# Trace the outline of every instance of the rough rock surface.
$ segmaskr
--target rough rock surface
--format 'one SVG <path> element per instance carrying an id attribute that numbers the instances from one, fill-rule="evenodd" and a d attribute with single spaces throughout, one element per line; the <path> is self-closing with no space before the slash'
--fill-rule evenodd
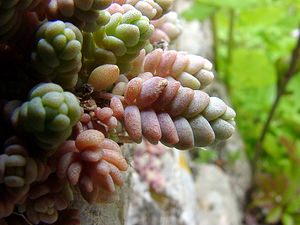
<path id="1" fill-rule="evenodd" d="M 213 55 L 212 54 L 212 35 L 210 31 L 210 24 L 208 21 L 201 23 L 197 21 L 192 21 L 188 22 L 182 19 L 181 23 L 183 28 L 190 32 L 183 32 L 179 37 L 174 47 L 178 50 L 184 51 L 188 52 L 192 54 L 198 54 L 205 57 L 209 59 L 212 59 Z M 198 31 L 203 31 L 201 32 Z"/>
<path id="2" fill-rule="evenodd" d="M 157 224 L 165 225 L 169 224 L 176 225 L 198 225 L 200 220 L 199 213 L 197 209 L 197 202 L 195 196 L 196 191 L 193 179 L 190 171 L 187 165 L 186 157 L 186 153 L 170 149 L 161 157 L 164 167 L 161 173 L 166 179 L 166 184 L 163 193 L 155 193 L 149 189 L 148 185 L 140 179 L 139 175 L 134 171 L 131 182 L 132 184 L 133 192 L 131 200 L 129 204 L 129 209 L 125 225 L 159 225 Z"/>
<path id="3" fill-rule="evenodd" d="M 241 224 L 241 215 L 238 203 L 229 178 L 221 169 L 213 165 L 199 165 L 197 169 L 198 173 L 195 179 L 195 184 L 197 192 L 197 202 L 202 215 L 199 225 L 237 225 Z"/>
<path id="4" fill-rule="evenodd" d="M 188 152 L 184 152 L 174 149 L 170 150 L 160 159 L 163 163 L 164 167 L 161 173 L 166 178 L 166 182 L 164 192 L 159 194 L 149 190 L 149 186 L 141 180 L 138 174 L 134 170 L 131 181 L 132 193 L 129 204 L 128 213 L 125 220 L 125 225 L 165 225 L 169 224 L 176 225 L 240 225 L 242 218 L 241 208 L 231 178 L 220 168 L 212 164 L 194 165 L 192 174 L 188 164 Z"/>

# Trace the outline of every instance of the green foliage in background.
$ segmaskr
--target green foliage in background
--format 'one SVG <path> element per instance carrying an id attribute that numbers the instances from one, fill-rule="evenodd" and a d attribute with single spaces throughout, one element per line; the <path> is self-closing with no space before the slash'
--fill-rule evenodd
<path id="1" fill-rule="evenodd" d="M 291 53 L 296 43 L 297 29 L 300 23 L 300 0 L 195 0 L 192 5 L 183 15 L 188 20 L 197 19 L 201 21 L 207 19 L 211 21 L 215 43 L 215 62 L 218 76 L 227 86 L 233 106 L 237 111 L 237 121 L 238 127 L 246 143 L 246 148 L 250 159 L 253 157 L 255 146 L 274 100 L 278 83 L 289 66 Z M 263 153 L 259 160 L 258 170 L 262 175 L 256 177 L 257 189 L 255 193 L 256 201 L 252 202 L 251 207 L 260 207 L 265 214 L 265 223 L 274 224 L 280 221 L 285 225 L 300 224 L 300 138 L 300 81 L 300 77 L 298 73 L 289 83 L 286 93 L 281 99 L 263 144 Z M 273 186 L 269 187 L 270 182 Z"/>

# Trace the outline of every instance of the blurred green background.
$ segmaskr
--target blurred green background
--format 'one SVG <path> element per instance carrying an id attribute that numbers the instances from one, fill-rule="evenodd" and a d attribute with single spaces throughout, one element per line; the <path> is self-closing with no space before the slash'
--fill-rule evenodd
<path id="1" fill-rule="evenodd" d="M 254 173 L 253 180 L 253 187 L 250 192 L 248 204 L 245 209 L 246 213 L 254 217 L 262 224 L 300 225 L 300 90 L 300 60 L 299 56 L 300 48 L 297 44 L 299 36 L 300 12 L 300 0 L 194 0 L 191 7 L 182 14 L 186 20 L 210 20 L 214 39 L 214 62 L 218 78 L 225 83 L 234 109 L 237 111 L 237 127 L 245 142 L 247 152 Z"/>

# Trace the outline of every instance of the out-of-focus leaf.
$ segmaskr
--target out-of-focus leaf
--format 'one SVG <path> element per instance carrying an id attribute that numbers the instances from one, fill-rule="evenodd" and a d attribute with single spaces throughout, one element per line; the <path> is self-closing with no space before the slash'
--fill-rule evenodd
<path id="1" fill-rule="evenodd" d="M 240 117 L 238 117 L 238 125 L 244 137 L 246 136 L 252 135 L 252 137 L 257 137 L 261 131 L 261 127 L 274 98 L 274 88 L 276 77 L 274 66 L 268 59 L 265 53 L 260 50 L 253 50 L 242 48 L 235 51 L 233 55 L 232 63 L 230 67 L 230 75 L 231 97 L 234 104 L 237 108 L 237 112 Z"/>
<path id="2" fill-rule="evenodd" d="M 297 191 L 296 191 L 298 187 L 298 184 L 295 184 L 292 179 L 292 177 L 290 177 L 290 181 L 289 182 L 286 186 L 286 188 L 283 194 L 282 195 L 282 204 L 287 205 L 292 201 L 293 201 L 294 198 L 296 198 Z"/>
<path id="3" fill-rule="evenodd" d="M 282 217 L 282 219 L 283 225 L 295 225 L 294 221 L 293 216 L 287 213 L 284 213 Z"/>
<path id="4" fill-rule="evenodd" d="M 298 213 L 300 209 L 300 197 L 298 196 L 294 196 L 292 201 L 289 201 L 289 203 L 287 205 L 286 211 L 292 214 L 293 213 Z M 293 193 L 296 194 L 298 193 Z"/>
<path id="5" fill-rule="evenodd" d="M 280 170 L 286 173 L 290 173 L 290 172 L 292 168 L 292 164 L 291 160 L 288 160 L 290 159 L 284 157 L 283 155 L 282 157 L 274 159 L 276 160 L 276 164 L 277 166 L 278 164 L 278 168 L 275 168 L 274 169 L 275 171 L 278 170 L 279 167 L 280 169 Z M 283 149 L 282 151 L 284 151 Z"/>
<path id="6" fill-rule="evenodd" d="M 182 15 L 185 19 L 189 21 L 192 20 L 197 20 L 202 21 L 208 18 L 214 14 L 216 12 L 217 8 L 217 7 L 209 5 L 205 5 L 199 4 L 200 3 L 194 1 L 191 6 L 187 10 L 183 11 Z"/>
<path id="7" fill-rule="evenodd" d="M 245 49 L 241 48 L 236 50 L 233 55 L 232 65 L 230 71 L 231 76 L 231 80 L 234 84 L 233 88 L 237 87 L 252 88 L 263 88 L 276 83 L 276 72 L 273 64 L 269 60 L 265 52 L 259 50 Z"/>
<path id="8" fill-rule="evenodd" d="M 244 1 L 238 0 L 202 0 L 197 0 L 197 2 L 204 4 L 210 5 L 223 8 L 241 9 L 249 7 L 253 5 L 258 2 L 255 0 L 242 0 Z"/>
<path id="9" fill-rule="evenodd" d="M 282 208 L 279 206 L 274 208 L 267 214 L 266 221 L 268 223 L 275 223 L 280 221 L 282 214 Z"/>
<path id="10" fill-rule="evenodd" d="M 297 214 L 295 214 L 293 215 L 294 225 L 296 225 L 300 224 L 300 217 L 299 213 Z"/>
<path id="11" fill-rule="evenodd" d="M 287 12 L 283 11 L 281 6 L 273 5 L 268 5 L 266 6 L 249 8 L 243 11 L 244 12 L 240 14 L 239 26 L 243 29 L 262 29 L 274 24 L 284 17 L 286 13 Z"/>
<path id="12" fill-rule="evenodd" d="M 296 143 L 295 143 L 288 138 L 284 136 L 280 136 L 279 139 L 280 143 L 282 143 L 282 144 L 285 148 L 287 152 L 289 158 L 288 159 L 295 163 L 299 164 L 300 163 L 300 159 L 298 155 L 297 154 L 297 150 L 296 146 L 297 147 Z"/>
<path id="13" fill-rule="evenodd" d="M 263 144 L 263 146 L 265 150 L 268 154 L 274 158 L 280 158 L 282 156 L 282 152 L 280 150 L 279 152 L 277 137 L 276 137 L 273 135 L 268 133 L 265 138 L 265 140 Z"/>

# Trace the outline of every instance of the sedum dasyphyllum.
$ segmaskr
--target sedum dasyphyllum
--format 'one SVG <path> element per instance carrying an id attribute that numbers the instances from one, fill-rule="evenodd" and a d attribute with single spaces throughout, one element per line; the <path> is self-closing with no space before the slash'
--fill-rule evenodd
<path id="1" fill-rule="evenodd" d="M 102 108 L 98 107 L 89 112 L 83 113 L 81 117 L 79 122 L 76 125 L 73 130 L 73 133 L 75 133 L 75 136 L 86 130 L 92 129 L 100 131 L 107 136 L 108 136 L 109 132 L 113 132 L 113 130 L 117 127 L 118 123 L 118 122 L 115 116 L 113 116 L 113 112 L 111 108 L 109 107 L 104 107 Z"/>
<path id="2" fill-rule="evenodd" d="M 59 179 L 55 176 L 51 175 L 46 181 L 32 185 L 32 186 L 28 194 L 28 198 L 19 206 L 19 211 L 24 212 L 29 221 L 35 224 L 39 224 L 42 222 L 49 224 L 51 224 L 58 220 L 59 213 L 57 212 L 67 209 L 70 203 L 73 199 L 73 193 L 68 183 L 64 179 Z"/>
<path id="3" fill-rule="evenodd" d="M 106 13 L 103 9 L 107 8 L 111 4 L 112 0 L 70 0 L 66 1 L 56 0 L 51 0 L 47 5 L 46 9 L 46 13 L 48 18 L 57 20 L 58 19 L 70 22 L 83 30 L 87 32 L 92 32 L 97 30 L 107 22 L 107 17 Z"/>
<path id="4" fill-rule="evenodd" d="M 155 29 L 150 38 L 150 42 L 153 44 L 156 44 L 162 41 L 169 43 L 177 38 L 180 34 L 183 28 L 182 27 L 179 22 L 177 13 L 172 11 L 155 20 L 152 20 L 151 23 L 154 27 Z"/>
<path id="5" fill-rule="evenodd" d="M 67 178 L 71 185 L 78 185 L 82 195 L 89 202 L 104 202 L 111 201 L 116 198 L 116 193 L 115 184 L 119 186 L 123 185 L 123 179 L 120 171 L 126 171 L 128 166 L 126 161 L 122 155 L 119 145 L 113 141 L 107 138 L 99 131 L 93 129 L 89 129 L 80 133 L 74 141 L 70 140 L 63 143 L 55 154 L 54 156 L 57 162 L 56 169 L 58 177 L 61 178 L 67 177 Z"/>
<path id="6" fill-rule="evenodd" d="M 135 58 L 139 53 L 140 50 L 144 48 L 149 41 L 148 40 L 154 29 L 153 25 L 150 24 L 149 19 L 141 14 L 141 12 L 135 9 L 132 9 L 128 11 L 124 11 L 124 13 L 116 12 L 111 15 L 108 23 L 93 33 L 91 34 L 85 33 L 83 37 L 83 56 L 87 59 L 86 63 L 91 67 L 92 65 L 115 64 L 119 67 L 121 71 L 127 71 L 129 62 Z"/>
<path id="7" fill-rule="evenodd" d="M 1 90 L 0 109 L 1 141 L 3 146 L 0 156 L 0 223 L 14 224 L 51 224 L 70 225 L 79 224 L 78 211 L 68 208 L 72 195 L 73 189 L 77 189 L 88 203 L 109 202 L 117 199 L 117 187 L 124 183 L 122 173 L 127 170 L 128 165 L 120 149 L 121 144 L 128 142 L 139 142 L 144 138 L 155 144 L 160 143 L 181 149 L 186 149 L 197 146 L 207 146 L 230 137 L 234 130 L 234 122 L 235 112 L 220 99 L 209 96 L 202 90 L 213 81 L 212 64 L 202 57 L 167 49 L 167 44 L 175 39 L 181 33 L 176 13 L 170 12 L 173 0 L 21 0 L 8 1 L 0 0 L 0 59 L 2 71 L 0 78 Z M 155 176 L 151 173 L 147 179 L 160 191 L 164 182 L 155 182 Z M 17 136 L 17 141 L 3 142 L 11 136 Z M 155 154 L 158 161 L 161 154 Z"/>
<path id="8" fill-rule="evenodd" d="M 141 50 L 138 56 L 131 63 L 131 69 L 125 74 L 129 80 L 137 76 L 140 76 L 141 73 L 148 72 L 155 76 L 165 77 L 171 77 L 180 82 L 182 86 L 188 87 L 195 90 L 200 89 L 204 89 L 210 84 L 211 84 L 214 78 L 214 75 L 212 71 L 212 63 L 208 60 L 203 57 L 197 55 L 189 54 L 185 52 L 178 51 L 172 50 L 163 50 L 159 48 L 147 54 L 144 50 Z"/>
<path id="9" fill-rule="evenodd" d="M 46 180 L 50 172 L 50 168 L 46 165 L 37 159 L 30 157 L 26 148 L 16 137 L 12 137 L 6 141 L 4 152 L 0 157 L 0 182 L 5 186 L 8 191 L 16 195 L 24 195 L 28 192 L 30 184 L 34 182 Z"/>
<path id="10" fill-rule="evenodd" d="M 0 198 L 0 216 L 1 218 L 10 214 L 11 214 L 16 204 L 21 204 L 27 197 L 28 193 L 30 189 L 30 185 L 37 182 L 41 182 L 47 179 L 51 172 L 49 167 L 44 163 L 37 158 L 30 157 L 27 148 L 23 144 L 16 136 L 8 138 L 5 143 L 4 154 L 0 154 L 0 188 L 3 194 Z"/>
<path id="11" fill-rule="evenodd" d="M 31 56 L 33 65 L 39 74 L 37 77 L 42 81 L 52 80 L 56 83 L 60 84 L 63 88 L 70 89 L 76 85 L 78 78 L 78 73 L 81 68 L 81 56 L 82 35 L 79 29 L 72 24 L 57 20 L 58 21 L 48 22 L 44 23 L 37 31 L 36 36 L 37 41 L 36 52 L 33 52 Z"/>
<path id="12" fill-rule="evenodd" d="M 183 87 L 179 82 L 170 77 L 166 79 L 148 74 L 149 76 L 145 79 L 137 77 L 129 81 L 125 90 L 123 103 L 116 97 L 111 103 L 112 110 L 115 111 L 115 117 L 120 118 L 124 122 L 125 128 L 131 138 L 136 142 L 141 142 L 142 137 L 155 144 L 161 142 L 168 146 L 172 146 L 181 149 L 206 146 L 213 144 L 217 140 L 221 140 L 229 138 L 234 131 L 234 122 L 235 112 L 220 99 L 216 97 L 210 97 L 204 92 L 200 90 L 194 90 L 187 87 Z M 120 107 L 124 107 L 124 111 L 120 110 Z"/>
<path id="13" fill-rule="evenodd" d="M 33 134 L 36 142 L 42 149 L 52 150 L 56 148 L 71 135 L 72 128 L 76 123 L 79 120 L 81 112 L 78 100 L 72 93 L 64 91 L 59 85 L 52 83 L 41 83 L 32 89 L 29 97 L 29 101 L 25 102 L 13 111 L 12 122 L 15 127 L 27 133 Z"/>
<path id="14" fill-rule="evenodd" d="M 9 1 L 1 0 L 0 3 L 0 12 L 1 17 L 0 28 L 0 40 L 3 41 L 8 41 L 18 33 L 18 31 L 22 29 L 22 25 L 30 25 L 22 22 L 29 16 L 30 12 L 32 17 L 34 17 L 35 11 L 37 11 L 42 4 L 43 6 L 43 0 L 21 0 Z"/>
<path id="15" fill-rule="evenodd" d="M 173 2 L 173 0 L 114 0 L 114 2 L 119 3 L 117 4 L 122 5 L 126 4 L 131 5 L 138 10 L 145 16 L 149 18 L 150 20 L 157 19 L 164 15 L 171 7 Z"/>
<path id="16" fill-rule="evenodd" d="M 155 145 L 150 144 L 150 143 L 146 141 L 136 147 L 134 153 L 133 166 L 136 171 L 139 175 L 142 180 L 149 186 L 150 190 L 156 193 L 161 194 L 165 191 L 166 187 L 166 177 L 161 173 L 163 169 L 164 165 L 161 159 L 167 151 L 167 147 L 161 144 Z"/>

